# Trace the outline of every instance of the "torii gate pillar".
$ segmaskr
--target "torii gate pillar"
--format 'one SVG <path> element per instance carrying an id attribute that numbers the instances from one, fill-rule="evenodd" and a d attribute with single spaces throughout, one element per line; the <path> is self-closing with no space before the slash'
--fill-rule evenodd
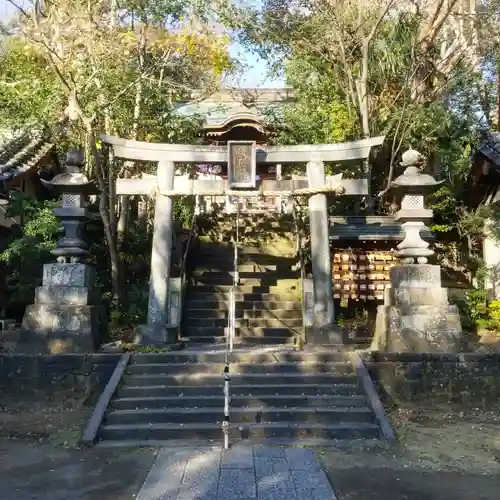
<path id="1" fill-rule="evenodd" d="M 151 260 L 150 286 L 147 322 L 149 326 L 157 325 L 162 327 L 168 324 L 168 287 L 170 272 L 172 245 L 172 229 L 173 201 L 171 197 L 162 195 L 158 192 L 156 193 L 153 238 Z M 157 179 L 159 191 L 173 189 L 175 173 L 175 164 L 171 161 L 159 161 L 157 169 Z M 154 335 L 155 328 L 151 328 L 148 335 Z M 163 335 L 163 329 L 159 327 L 158 334 Z M 165 339 L 152 339 L 160 341 L 165 341 Z"/>
<path id="2" fill-rule="evenodd" d="M 311 257 L 313 280 L 314 302 L 312 328 L 307 337 L 307 342 L 315 344 L 331 344 L 333 339 L 329 337 L 333 334 L 332 327 L 334 323 L 334 310 L 332 280 L 331 263 L 329 244 L 329 228 L 327 198 L 325 194 L 317 194 L 310 197 L 308 201 L 310 224 Z M 307 175 L 309 188 L 317 188 L 325 186 L 325 171 L 323 161 L 314 161 L 307 162 Z"/>

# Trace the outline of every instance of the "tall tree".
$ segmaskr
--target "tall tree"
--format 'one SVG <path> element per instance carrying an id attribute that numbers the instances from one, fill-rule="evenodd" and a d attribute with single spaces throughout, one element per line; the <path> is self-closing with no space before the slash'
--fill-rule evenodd
<path id="1" fill-rule="evenodd" d="M 111 262 L 113 288 L 116 302 L 124 301 L 118 250 L 116 199 L 113 188 L 116 174 L 112 162 L 103 163 L 98 136 L 102 131 L 136 139 L 161 138 L 175 138 L 175 123 L 168 123 L 173 103 L 196 88 L 209 92 L 216 88 L 231 64 L 227 49 L 228 37 L 213 32 L 211 22 L 215 13 L 209 1 L 183 2 L 176 0 L 126 0 L 117 7 L 117 3 L 104 0 L 90 2 L 79 0 L 35 0 L 28 10 L 12 0 L 8 0 L 18 8 L 18 15 L 2 29 L 6 41 L 0 69 L 0 101 L 12 109 L 19 108 L 34 109 L 30 99 L 30 87 L 44 88 L 37 107 L 28 118 L 35 119 L 41 116 L 43 107 L 50 109 L 50 121 L 62 120 L 66 122 L 76 142 L 85 145 L 89 153 L 92 172 L 96 178 L 100 193 L 99 211 L 102 219 Z M 126 164 L 117 175 L 129 175 L 131 166 Z M 37 76 L 25 72 L 27 65 Z M 128 211 L 126 202 L 122 207 L 122 214 Z M 18 66 L 20 60 L 26 64 Z"/>
<path id="2" fill-rule="evenodd" d="M 300 103 L 311 110 L 310 116 L 316 112 L 322 118 L 310 120 L 324 140 L 332 140 L 339 132 L 352 138 L 386 135 L 389 148 L 389 170 L 382 175 L 374 171 L 374 180 L 381 195 L 386 193 L 402 148 L 416 142 L 430 153 L 437 144 L 432 140 L 443 131 L 443 125 L 452 123 L 444 115 L 448 112 L 441 105 L 464 84 L 464 73 L 469 84 L 475 81 L 474 105 L 481 110 L 481 119 L 490 114 L 482 112 L 489 99 L 480 99 L 484 80 L 476 76 L 482 72 L 484 57 L 479 39 L 486 34 L 481 19 L 493 10 L 496 2 L 478 2 L 471 0 L 415 0 L 406 2 L 387 0 L 265 0 L 263 9 L 247 12 L 247 20 L 243 25 L 243 41 L 266 57 L 272 65 L 283 67 L 287 82 L 297 89 Z"/>

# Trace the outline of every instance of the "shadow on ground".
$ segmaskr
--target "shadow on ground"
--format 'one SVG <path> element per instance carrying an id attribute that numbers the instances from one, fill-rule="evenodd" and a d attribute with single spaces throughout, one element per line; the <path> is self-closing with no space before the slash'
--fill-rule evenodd
<path id="1" fill-rule="evenodd" d="M 339 500 L 384 500 L 388 499 L 407 500 L 450 500 L 468 500 L 473 498 L 477 500 L 497 500 L 500 496 L 500 478 L 454 471 L 437 471 L 393 470 L 385 468 L 356 468 L 333 470 L 330 467 L 329 476 L 334 485 Z"/>
<path id="2" fill-rule="evenodd" d="M 122 450 L 108 450 L 90 449 L 80 450 L 59 448 L 49 444 L 42 444 L 4 440 L 0 444 L 0 469 L 1 499 L 12 500 L 133 500 L 145 479 L 155 457 L 155 452 L 150 449 Z"/>

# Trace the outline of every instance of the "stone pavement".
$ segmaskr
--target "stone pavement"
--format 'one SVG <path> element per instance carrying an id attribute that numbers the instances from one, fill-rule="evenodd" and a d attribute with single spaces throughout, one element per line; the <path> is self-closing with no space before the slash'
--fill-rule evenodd
<path id="1" fill-rule="evenodd" d="M 318 462 L 313 451 L 307 449 L 254 446 L 246 448 L 235 448 L 223 453 L 220 449 L 182 448 L 163 448 L 159 453 L 138 495 L 135 500 L 325 500 L 337 500 L 325 474 Z"/>

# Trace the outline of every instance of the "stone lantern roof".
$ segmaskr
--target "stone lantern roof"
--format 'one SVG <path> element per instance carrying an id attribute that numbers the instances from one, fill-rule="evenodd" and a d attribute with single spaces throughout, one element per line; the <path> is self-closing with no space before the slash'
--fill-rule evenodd
<path id="1" fill-rule="evenodd" d="M 396 189 L 403 190 L 407 193 L 420 193 L 424 194 L 431 191 L 444 182 L 445 181 L 438 181 L 428 174 L 422 172 L 420 168 L 424 164 L 424 159 L 420 153 L 414 150 L 410 149 L 402 155 L 401 166 L 406 167 L 404 173 L 392 181 L 391 186 Z"/>

